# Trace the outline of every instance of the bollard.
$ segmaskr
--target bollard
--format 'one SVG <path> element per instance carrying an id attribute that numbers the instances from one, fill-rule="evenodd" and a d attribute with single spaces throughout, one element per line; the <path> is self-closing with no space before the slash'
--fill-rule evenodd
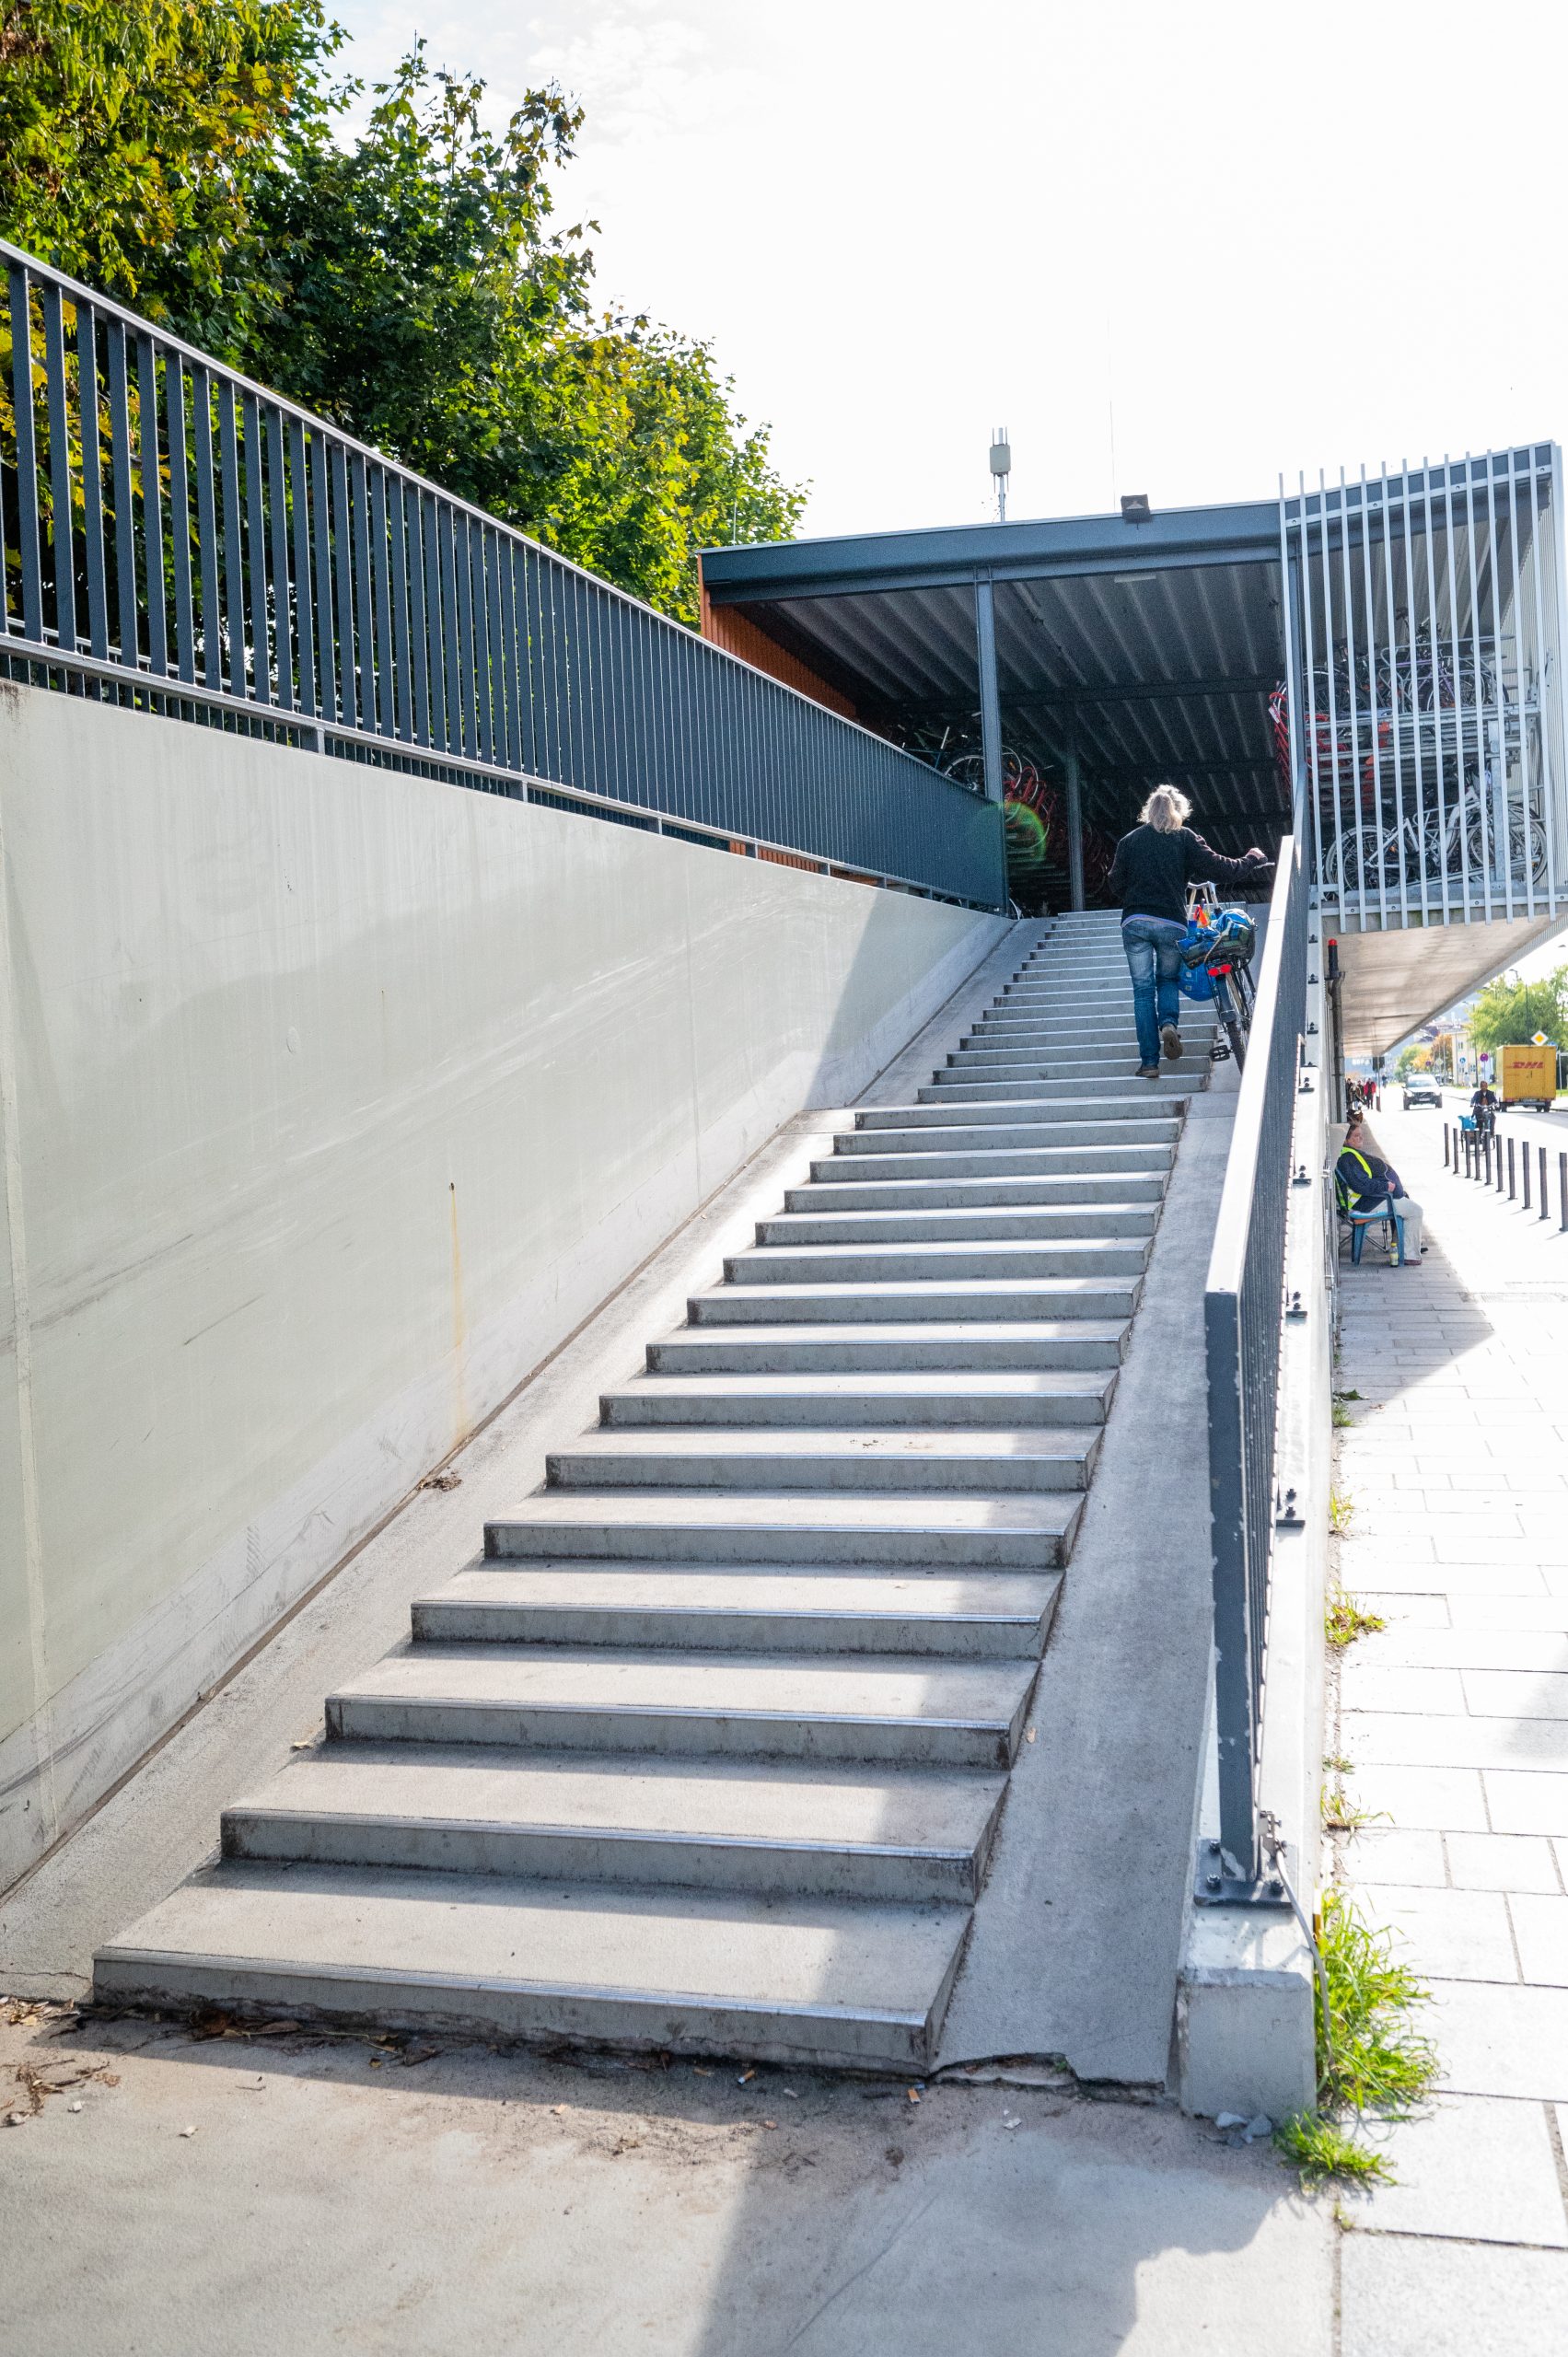
<path id="1" fill-rule="evenodd" d="M 1523 1208 L 1527 1210 L 1531 1209 L 1531 1186 L 1529 1148 L 1527 1142 L 1523 1154 L 1523 1189 L 1522 1201 Z"/>
<path id="2" fill-rule="evenodd" d="M 1560 1226 L 1563 1232 L 1568 1232 L 1568 1152 L 1559 1152 Z"/>
<path id="3" fill-rule="evenodd" d="M 1483 1183 L 1489 1190 L 1493 1181 L 1493 1138 L 1489 1136 L 1482 1140 Z"/>
<path id="4" fill-rule="evenodd" d="M 1449 1126 L 1446 1121 L 1443 1125 L 1443 1165 L 1446 1169 L 1450 1167 L 1449 1155 L 1450 1151 L 1449 1141 Z"/>
<path id="5" fill-rule="evenodd" d="M 1549 1218 L 1550 1213 L 1548 1198 L 1547 1150 L 1543 1145 L 1539 1147 L 1539 1218 L 1545 1220 Z"/>
<path id="6" fill-rule="evenodd" d="M 1511 1135 L 1507 1142 L 1507 1194 L 1510 1201 L 1514 1200 L 1516 1195 L 1515 1172 L 1515 1142 Z M 1526 1159 L 1527 1164 L 1527 1150 Z"/>
<path id="7" fill-rule="evenodd" d="M 1496 1141 L 1496 1184 L 1499 1194 L 1503 1192 L 1504 1180 L 1503 1141 L 1500 1136 Z"/>

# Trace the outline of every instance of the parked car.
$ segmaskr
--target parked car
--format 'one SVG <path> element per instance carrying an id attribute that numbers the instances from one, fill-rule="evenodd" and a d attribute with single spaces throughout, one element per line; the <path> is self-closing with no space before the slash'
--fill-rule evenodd
<path id="1" fill-rule="evenodd" d="M 1442 1097 L 1440 1086 L 1433 1081 L 1416 1077 L 1404 1084 L 1402 1100 L 1404 1109 L 1408 1110 L 1414 1107 L 1441 1108 Z"/>

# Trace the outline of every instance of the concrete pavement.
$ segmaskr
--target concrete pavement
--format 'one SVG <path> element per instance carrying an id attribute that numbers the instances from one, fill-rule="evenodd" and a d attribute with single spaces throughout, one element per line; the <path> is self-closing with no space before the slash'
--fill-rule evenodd
<path id="1" fill-rule="evenodd" d="M 1382 2136 L 1400 2183 L 1345 2203 L 1342 2357 L 1433 2357 L 1489 2350 L 1527 2357 L 1568 2346 L 1568 1235 L 1443 1167 L 1440 1118 L 1386 1109 L 1372 1123 L 1381 1148 L 1426 1210 L 1429 1249 L 1422 1268 L 1388 1269 L 1369 1249 L 1359 1271 L 1343 1265 L 1341 1387 L 1359 1394 L 1342 1438 L 1340 1484 L 1352 1511 L 1339 1562 L 1343 1585 L 1388 1626 L 1349 1650 L 1327 1752 L 1349 1758 L 1351 1795 L 1374 1819 L 1346 1843 L 1345 1867 L 1364 1912 L 1396 1930 L 1401 1956 L 1430 1981 L 1442 2082 L 1428 2113 Z"/>

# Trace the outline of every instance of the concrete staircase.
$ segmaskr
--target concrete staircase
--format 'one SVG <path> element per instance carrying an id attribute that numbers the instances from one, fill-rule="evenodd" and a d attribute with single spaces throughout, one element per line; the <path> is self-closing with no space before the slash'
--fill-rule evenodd
<path id="1" fill-rule="evenodd" d="M 925 2068 L 958 1969 L 1124 1353 L 1188 1095 L 1206 1081 L 1207 1027 L 1156 1084 L 1141 1080 L 1115 917 L 1060 919 L 912 1105 L 866 1107 L 674 1333 L 649 1345 L 645 1373 L 603 1397 L 601 1425 L 549 1457 L 546 1487 L 486 1526 L 483 1558 L 413 1607 L 411 1641 L 327 1699 L 327 1740 L 223 1817 L 222 1855 L 98 1956 L 96 1991 L 102 2002 L 358 2016 L 517 2037 L 598 2039 L 867 2067 Z"/>

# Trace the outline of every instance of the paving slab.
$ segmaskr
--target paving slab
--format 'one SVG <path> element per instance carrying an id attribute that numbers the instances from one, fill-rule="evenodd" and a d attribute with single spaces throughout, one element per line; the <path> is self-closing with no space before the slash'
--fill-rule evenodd
<path id="1" fill-rule="evenodd" d="M 1390 1930 L 1394 1955 L 1422 1976 L 1516 1983 L 1519 1978 L 1506 1900 L 1500 1891 L 1358 1883 L 1356 1900 L 1365 1918 Z"/>
<path id="2" fill-rule="evenodd" d="M 1489 1771 L 1483 1779 L 1491 1825 L 1499 1831 L 1568 1836 L 1568 1776 L 1557 1771 Z"/>
<path id="3" fill-rule="evenodd" d="M 1342 2198 L 1344 2210 L 1355 2226 L 1376 2233 L 1455 2237 L 1469 2240 L 1568 2249 L 1568 2223 L 1548 2106 L 1481 2096 L 1443 2096 L 1417 2118 L 1369 2126 L 1365 2140 L 1387 2159 L 1397 2181 Z"/>
<path id="4" fill-rule="evenodd" d="M 1534 1984 L 1568 1988 L 1568 1895 L 1532 1892 L 1512 1895 L 1508 1902 L 1525 1980 Z"/>
<path id="5" fill-rule="evenodd" d="M 1561 1888 L 1551 1842 L 1542 1838 L 1499 1832 L 1484 1833 L 1451 1831 L 1446 1839 L 1451 1878 L 1457 1887 L 1477 1891 L 1553 1892 Z"/>
<path id="6" fill-rule="evenodd" d="M 1500 2247 L 1479 2242 L 1438 2242 L 1423 2237 L 1401 2241 L 1351 2235 L 1342 2253 L 1340 2357 L 1561 2357 L 1568 2318 L 1568 2254 Z"/>

